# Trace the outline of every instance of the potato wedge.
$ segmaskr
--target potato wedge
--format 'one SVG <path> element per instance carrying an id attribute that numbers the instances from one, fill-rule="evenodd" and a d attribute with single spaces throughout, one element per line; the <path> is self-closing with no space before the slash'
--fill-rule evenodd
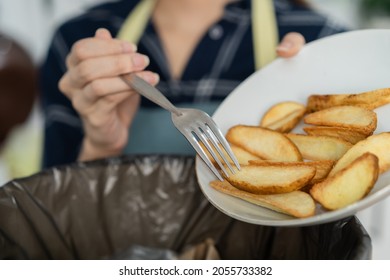
<path id="1" fill-rule="evenodd" d="M 303 165 L 297 166 L 292 166 L 276 164 L 269 162 L 265 165 L 242 165 L 240 170 L 234 174 L 230 174 L 229 177 L 225 176 L 226 180 L 235 187 L 241 190 L 257 194 L 272 194 L 285 193 L 298 190 L 307 184 L 314 176 L 316 171 L 315 167 Z"/>
<path id="2" fill-rule="evenodd" d="M 352 105 L 362 107 L 371 110 L 390 103 L 390 88 L 383 88 L 370 91 L 353 94 L 339 94 L 317 95 L 313 95 L 309 96 L 307 104 L 307 112 L 309 113 L 321 110 L 327 108 L 335 106 L 348 105 Z"/>
<path id="3" fill-rule="evenodd" d="M 281 132 L 289 132 L 297 125 L 304 115 L 306 111 L 306 106 L 297 102 L 287 101 L 285 102 L 278 103 L 270 108 L 263 116 L 260 122 L 260 126 Z"/>
<path id="4" fill-rule="evenodd" d="M 221 192 L 238 198 L 259 206 L 292 216 L 299 218 L 304 218 L 312 216 L 315 214 L 315 203 L 313 199 L 309 194 L 299 191 L 295 191 L 283 194 L 265 195 L 258 195 L 242 191 L 232 186 L 229 182 L 225 181 L 210 181 L 210 186 L 217 190 Z"/>
<path id="5" fill-rule="evenodd" d="M 334 165 L 335 161 L 329 160 L 319 160 L 317 161 L 313 161 L 291 162 L 283 162 L 271 161 L 273 165 L 288 166 L 310 166 L 315 167 L 316 171 L 314 176 L 308 184 L 311 185 L 319 182 L 326 178 L 330 171 Z M 249 165 L 256 165 L 261 166 L 268 165 L 270 161 L 260 160 L 249 160 Z"/>
<path id="6" fill-rule="evenodd" d="M 377 156 L 379 160 L 379 172 L 382 173 L 386 171 L 390 168 L 390 132 L 384 132 L 379 134 L 375 134 L 361 141 L 356 144 L 343 155 L 338 161 L 330 172 L 328 176 L 333 176 L 339 171 L 347 166 L 358 157 L 367 152 L 371 153 Z"/>
<path id="7" fill-rule="evenodd" d="M 332 126 L 350 128 L 355 129 L 362 132 L 367 135 L 371 135 L 375 130 L 377 126 L 377 117 L 374 111 L 359 107 L 355 106 L 336 106 L 325 109 L 309 114 L 304 117 L 304 122 L 307 124 L 322 126 Z"/>
<path id="8" fill-rule="evenodd" d="M 226 139 L 231 143 L 238 146 L 251 153 L 261 158 L 284 161 L 302 161 L 302 157 L 298 149 L 291 140 L 288 139 L 284 134 L 265 128 L 254 126 L 237 125 L 229 129 L 226 135 Z"/>
<path id="9" fill-rule="evenodd" d="M 298 148 L 304 159 L 313 160 L 331 160 L 335 161 L 342 157 L 352 146 L 352 144 L 344 140 L 333 137 L 323 136 L 314 136 L 299 134 L 285 134 Z"/>
<path id="10" fill-rule="evenodd" d="M 315 161 L 306 161 L 305 163 L 310 166 L 312 166 L 316 168 L 316 171 L 315 175 L 309 183 L 310 184 L 314 184 L 319 182 L 325 179 L 328 175 L 330 171 L 333 167 L 335 163 L 335 161 L 331 160 L 317 160 Z"/>
<path id="11" fill-rule="evenodd" d="M 379 172 L 378 157 L 370 153 L 364 153 L 344 168 L 335 173 L 334 175 L 315 185 L 311 188 L 310 193 L 314 199 L 320 203 L 325 208 L 331 210 L 339 209 L 358 201 L 367 195 L 373 187 L 378 177 Z"/>
<path id="12" fill-rule="evenodd" d="M 283 118 L 264 127 L 277 131 L 284 133 L 290 132 L 290 131 L 294 129 L 301 120 L 303 117 L 305 113 L 306 112 L 301 110 L 297 110 L 292 112 L 288 115 Z"/>
<path id="13" fill-rule="evenodd" d="M 317 136 L 327 136 L 339 138 L 351 143 L 354 144 L 368 137 L 370 135 L 367 135 L 361 131 L 355 129 L 342 127 L 319 126 L 311 126 L 307 127 L 303 127 L 303 129 L 308 135 Z"/>
<path id="14" fill-rule="evenodd" d="M 241 164 L 248 164 L 249 160 L 261 160 L 261 158 L 255 155 L 250 153 L 242 148 L 237 146 L 233 144 L 230 144 L 233 153 L 236 157 L 240 165 Z M 205 145 L 201 142 L 199 143 L 203 149 L 206 153 L 208 157 L 217 168 L 219 166 L 209 152 Z M 234 164 L 230 157 L 223 148 L 221 144 L 220 146 L 225 158 L 229 160 L 229 163 Z M 219 157 L 222 163 L 224 163 L 223 162 L 218 152 L 214 149 L 214 151 Z"/>
<path id="15" fill-rule="evenodd" d="M 247 151 L 240 147 L 235 145 L 231 145 L 231 148 L 236 157 L 240 164 L 248 164 L 249 160 L 253 160 L 256 159 L 260 160 L 261 159 L 257 156 Z"/>
<path id="16" fill-rule="evenodd" d="M 261 120 L 260 123 L 261 126 L 266 126 L 270 124 L 278 121 L 296 110 L 305 112 L 306 108 L 306 106 L 300 103 L 293 101 L 284 101 L 286 102 L 281 102 L 274 105 L 267 111 L 266 111 Z"/>

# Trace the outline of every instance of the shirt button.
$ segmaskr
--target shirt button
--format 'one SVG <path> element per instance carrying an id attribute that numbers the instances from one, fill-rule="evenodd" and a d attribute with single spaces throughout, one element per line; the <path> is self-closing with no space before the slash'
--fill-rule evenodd
<path id="1" fill-rule="evenodd" d="M 209 35 L 211 39 L 216 40 L 220 39 L 223 35 L 223 31 L 224 31 L 222 27 L 219 25 L 214 25 L 209 31 Z"/>

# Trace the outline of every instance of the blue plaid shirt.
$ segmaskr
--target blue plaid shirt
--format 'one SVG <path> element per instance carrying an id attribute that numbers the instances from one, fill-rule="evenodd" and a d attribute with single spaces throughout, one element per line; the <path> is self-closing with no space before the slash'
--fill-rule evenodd
<path id="1" fill-rule="evenodd" d="M 138 46 L 139 52 L 148 55 L 151 61 L 147 69 L 159 73 L 161 80 L 157 87 L 175 104 L 185 106 L 196 106 L 212 114 L 217 105 L 244 80 L 255 71 L 252 38 L 250 0 L 240 0 L 227 5 L 222 19 L 212 26 L 198 44 L 187 65 L 180 80 L 176 80 L 171 77 L 159 38 L 152 22 L 149 22 Z M 69 101 L 58 89 L 58 82 L 66 70 L 65 60 L 73 44 L 80 39 L 93 36 L 96 30 L 101 27 L 107 28 L 115 37 L 130 12 L 139 1 L 135 0 L 124 0 L 105 4 L 92 8 L 82 15 L 70 20 L 61 26 L 55 34 L 46 59 L 41 67 L 41 83 L 42 101 L 45 117 L 44 167 L 73 162 L 77 159 L 83 136 L 83 132 L 81 120 Z M 165 129 L 165 125 L 153 123 L 153 113 L 159 119 L 163 116 L 160 108 L 146 99 L 142 99 L 140 111 L 133 125 L 129 144 L 124 152 L 129 153 L 186 153 L 193 150 L 171 125 L 171 129 Z M 308 42 L 346 30 L 333 20 L 305 7 L 294 5 L 286 0 L 275 0 L 274 2 L 280 39 L 289 32 L 297 32 L 302 34 Z M 181 143 L 172 142 L 170 138 L 181 139 Z M 169 114 L 165 111 L 165 118 L 169 119 Z"/>

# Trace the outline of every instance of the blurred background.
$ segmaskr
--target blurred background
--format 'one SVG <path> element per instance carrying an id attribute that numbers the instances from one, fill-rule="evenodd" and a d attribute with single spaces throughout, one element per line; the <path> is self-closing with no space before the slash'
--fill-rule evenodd
<path id="1" fill-rule="evenodd" d="M 0 33 L 7 34 L 22 46 L 30 57 L 34 66 L 38 67 L 43 60 L 53 33 L 60 23 L 82 12 L 90 6 L 106 1 L 98 0 L 0 0 Z M 0 186 L 12 177 L 29 175 L 32 171 L 31 166 L 40 161 L 40 145 L 42 138 L 42 117 L 36 101 L 34 106 L 25 123 L 18 126 L 7 139 L 6 144 L 11 153 L 7 154 L 3 153 L 0 144 Z M 332 20 L 343 24 L 352 29 L 383 28 L 390 28 L 390 0 L 308 0 L 309 3 L 321 12 L 332 16 Z M 385 212 L 390 212 L 390 198 L 370 208 L 359 213 L 358 217 L 368 231 L 373 241 L 373 259 L 390 259 L 390 220 Z M 20 165 L 20 155 L 30 154 L 29 160 Z M 0 52 L 0 67 L 2 63 L 2 57 Z M 2 41 L 0 36 L 0 46 Z"/>
<path id="2" fill-rule="evenodd" d="M 55 29 L 60 23 L 69 18 L 80 13 L 85 9 L 100 2 L 109 2 L 100 0 L 0 0 L 0 31 L 13 35 L 20 43 L 24 45 L 31 54 L 35 62 L 38 63 L 42 60 L 52 35 Z M 308 2 L 322 12 L 332 15 L 334 19 L 353 29 L 372 28 L 390 28 L 390 0 L 308 0 Z"/>

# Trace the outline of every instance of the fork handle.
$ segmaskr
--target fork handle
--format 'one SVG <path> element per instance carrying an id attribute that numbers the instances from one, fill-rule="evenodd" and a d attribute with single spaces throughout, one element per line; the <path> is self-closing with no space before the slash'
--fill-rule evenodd
<path id="1" fill-rule="evenodd" d="M 182 114 L 161 92 L 141 78 L 134 74 L 125 74 L 120 76 L 123 81 L 129 86 L 136 90 L 140 94 L 151 101 L 165 109 L 179 116 Z"/>

